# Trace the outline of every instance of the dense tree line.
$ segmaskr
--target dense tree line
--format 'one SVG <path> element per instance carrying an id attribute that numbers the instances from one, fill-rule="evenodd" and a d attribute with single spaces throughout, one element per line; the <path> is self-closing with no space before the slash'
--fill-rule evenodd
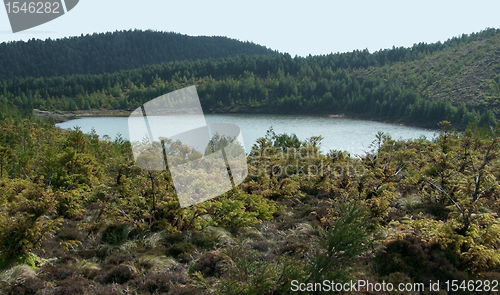
<path id="1" fill-rule="evenodd" d="M 130 30 L 95 34 L 54 40 L 48 39 L 44 41 L 32 39 L 26 42 L 22 41 L 5 43 L 0 44 L 0 79 L 60 76 L 80 74 L 98 74 L 111 73 L 122 70 L 138 68 L 148 65 L 184 60 L 215 58 L 238 55 L 273 55 L 278 53 L 262 46 L 247 42 L 242 42 L 224 37 L 194 37 L 173 33 L 150 31 Z M 487 29 L 479 33 L 465 34 L 459 37 L 454 37 L 442 43 L 427 44 L 422 42 L 408 48 L 403 47 L 381 50 L 371 54 L 366 50 L 332 54 L 312 57 L 311 66 L 317 65 L 321 67 L 331 67 L 334 71 L 338 68 L 365 68 L 369 66 L 379 66 L 402 61 L 411 61 L 445 49 L 489 38 L 499 33 L 497 29 Z M 252 68 L 245 69 L 253 72 Z"/>
<path id="2" fill-rule="evenodd" d="M 122 70 L 138 68 L 148 65 L 183 60 L 191 60 L 223 57 L 241 54 L 253 54 L 272 55 L 278 53 L 262 46 L 248 42 L 243 42 L 225 37 L 209 37 L 205 36 L 195 37 L 168 32 L 131 30 L 95 34 L 54 40 L 38 40 L 32 39 L 26 42 L 20 41 L 0 44 L 0 79 L 9 79 L 19 77 L 44 77 L 83 74 L 96 74 L 111 73 Z"/>
<path id="3" fill-rule="evenodd" d="M 500 106 L 494 97 L 498 97 L 498 74 L 493 74 L 500 65 L 494 53 L 500 41 L 497 30 L 491 29 L 477 34 L 467 35 L 440 43 L 381 51 L 371 54 L 366 51 L 356 51 L 351 53 L 291 58 L 290 54 L 264 55 L 240 55 L 219 59 L 187 60 L 148 66 L 138 69 L 98 75 L 78 75 L 41 78 L 23 78 L 0 81 L 0 98 L 12 104 L 22 113 L 28 113 L 33 109 L 70 111 L 96 109 L 132 109 L 162 94 L 193 84 L 197 86 L 203 106 L 206 111 L 258 111 L 288 113 L 296 112 L 349 114 L 435 127 L 436 122 L 447 119 L 461 129 L 472 119 L 483 124 L 495 125 Z M 489 83 L 489 88 L 476 83 L 470 86 L 460 86 L 477 75 Z M 477 67 L 478 62 L 488 67 Z"/>

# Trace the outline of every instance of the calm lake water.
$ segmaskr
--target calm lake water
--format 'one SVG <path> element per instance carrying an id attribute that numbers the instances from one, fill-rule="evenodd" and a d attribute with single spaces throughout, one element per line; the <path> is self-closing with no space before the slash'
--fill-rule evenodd
<path id="1" fill-rule="evenodd" d="M 438 131 L 426 129 L 355 119 L 300 115 L 275 115 L 253 114 L 205 114 L 207 123 L 232 123 L 240 127 L 247 153 L 258 138 L 265 136 L 267 130 L 272 126 L 276 134 L 285 133 L 295 133 L 300 140 L 319 135 L 323 136 L 322 147 L 323 151 L 334 150 L 341 150 L 349 152 L 353 155 L 358 154 L 363 154 L 363 150 L 369 150 L 369 145 L 374 140 L 378 130 L 388 134 L 395 139 L 413 139 L 424 137 L 431 139 L 437 135 Z M 107 135 L 114 139 L 120 133 L 124 139 L 129 139 L 128 124 L 128 117 L 86 117 L 57 124 L 61 128 L 68 129 L 78 125 L 84 133 L 89 133 L 93 127 L 101 137 Z M 189 124 L 189 118 L 184 116 L 183 120 Z M 161 128 L 169 129 L 168 125 Z"/>

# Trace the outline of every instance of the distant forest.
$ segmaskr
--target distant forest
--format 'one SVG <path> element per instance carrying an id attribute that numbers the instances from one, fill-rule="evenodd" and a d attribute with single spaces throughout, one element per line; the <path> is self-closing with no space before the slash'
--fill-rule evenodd
<path id="1" fill-rule="evenodd" d="M 130 30 L 102 33 L 54 40 L 48 39 L 44 41 L 32 39 L 26 42 L 22 41 L 5 43 L 0 43 L 0 79 L 7 79 L 25 77 L 40 77 L 61 76 L 79 74 L 100 74 L 138 68 L 149 65 L 184 60 L 191 60 L 213 58 L 220 58 L 240 54 L 249 54 L 270 55 L 277 54 L 277 52 L 256 44 L 218 36 L 211 37 L 205 36 L 194 37 L 171 32 Z"/>
<path id="2" fill-rule="evenodd" d="M 146 66 L 139 69 L 121 71 L 96 75 L 74 75 L 39 78 L 32 77 L 0 81 L 0 104 L 4 105 L 2 116 L 13 116 L 18 113 L 30 114 L 32 109 L 69 111 L 97 109 L 132 109 L 153 98 L 189 85 L 196 85 L 205 111 L 220 112 L 316 113 L 352 115 L 436 128 L 438 121 L 449 120 L 456 128 L 463 128 L 472 120 L 481 125 L 495 126 L 500 107 L 499 103 L 500 91 L 500 29 L 489 29 L 481 32 L 450 39 L 443 43 L 426 44 L 421 43 L 409 48 L 394 48 L 370 53 L 366 50 L 317 56 L 299 57 L 292 58 L 289 54 L 257 55 L 237 55 L 216 59 L 212 58 L 180 61 Z M 133 34 L 148 36 L 153 32 L 127 32 Z M 109 43 L 113 42 L 116 34 L 108 34 Z M 86 37 L 74 38 L 75 44 Z M 55 41 L 46 41 L 42 47 Z"/>

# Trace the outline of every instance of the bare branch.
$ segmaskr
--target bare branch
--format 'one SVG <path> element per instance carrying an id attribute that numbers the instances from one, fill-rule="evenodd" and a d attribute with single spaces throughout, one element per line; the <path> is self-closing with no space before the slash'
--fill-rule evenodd
<path id="1" fill-rule="evenodd" d="M 464 211 L 460 206 L 445 190 L 439 186 L 435 184 L 431 181 L 427 179 L 419 172 L 419 173 L 426 181 L 437 189 L 441 192 L 445 194 L 449 199 L 459 210 L 463 215 Z"/>
<path id="2" fill-rule="evenodd" d="M 481 197 L 484 192 L 488 191 L 495 186 L 499 184 L 500 184 L 500 181 L 496 182 L 489 187 L 482 190 L 473 201 L 474 202 L 478 201 Z"/>

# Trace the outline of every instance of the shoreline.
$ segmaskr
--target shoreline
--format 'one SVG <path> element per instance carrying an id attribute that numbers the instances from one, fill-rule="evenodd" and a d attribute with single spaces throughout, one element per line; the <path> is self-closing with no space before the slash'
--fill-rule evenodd
<path id="1" fill-rule="evenodd" d="M 383 119 L 368 115 L 364 115 L 345 113 L 313 112 L 280 111 L 267 108 L 255 108 L 236 107 L 232 108 L 215 108 L 207 109 L 205 114 L 256 114 L 279 115 L 304 115 L 324 117 L 335 118 L 341 118 L 363 120 L 373 121 L 383 123 L 404 126 L 414 127 L 432 130 L 440 130 L 439 126 L 435 124 L 416 122 L 412 122 L 398 121 Z M 135 108 L 131 109 L 96 109 L 88 110 L 66 111 L 44 111 L 36 109 L 33 109 L 33 114 L 37 117 L 41 119 L 53 118 L 56 124 L 80 118 L 93 117 L 127 117 L 132 113 Z"/>
<path id="2" fill-rule="evenodd" d="M 33 109 L 33 115 L 43 120 L 47 118 L 53 118 L 56 123 L 60 123 L 80 118 L 91 117 L 128 117 L 133 110 L 119 110 L 99 109 L 89 110 L 67 111 L 44 111 L 36 109 Z"/>

